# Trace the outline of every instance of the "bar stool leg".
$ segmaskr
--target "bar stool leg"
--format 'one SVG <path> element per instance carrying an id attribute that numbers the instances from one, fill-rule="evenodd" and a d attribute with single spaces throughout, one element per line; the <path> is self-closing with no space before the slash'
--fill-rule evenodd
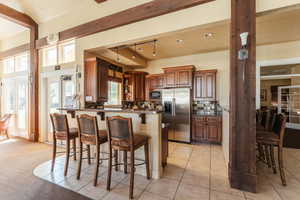
<path id="1" fill-rule="evenodd" d="M 283 164 L 283 152 L 282 147 L 279 146 L 278 149 L 278 156 L 279 168 L 282 184 L 284 186 L 288 185 L 286 183 L 286 181 L 285 174 Z"/>
<path id="2" fill-rule="evenodd" d="M 146 168 L 147 178 L 149 181 L 150 177 L 150 173 L 149 158 L 149 146 L 148 142 L 144 145 L 144 150 L 145 156 Z"/>
<path id="3" fill-rule="evenodd" d="M 64 176 L 67 176 L 69 162 L 70 152 L 70 141 L 68 138 L 66 141 L 67 145 L 66 146 L 67 149 L 66 150 L 66 159 L 65 163 Z"/>
<path id="4" fill-rule="evenodd" d="M 270 145 L 270 153 L 272 165 L 274 175 L 275 174 L 277 173 L 276 169 L 276 165 L 274 155 L 274 146 L 272 145 Z"/>
<path id="5" fill-rule="evenodd" d="M 135 159 L 134 150 L 131 150 L 130 161 L 130 187 L 129 198 L 132 199 L 133 199 L 134 185 L 134 180 L 135 166 L 134 168 L 135 163 Z"/>
<path id="6" fill-rule="evenodd" d="M 73 141 L 73 151 L 74 157 L 73 158 L 75 162 L 76 160 L 76 138 L 74 138 Z"/>
<path id="7" fill-rule="evenodd" d="M 55 171 L 54 170 L 54 168 L 56 157 L 57 143 L 57 142 L 56 138 L 54 136 L 53 141 L 53 152 L 52 159 L 51 172 Z"/>
<path id="8" fill-rule="evenodd" d="M 124 169 L 124 173 L 127 174 L 128 173 L 127 170 L 127 164 L 128 166 L 127 157 L 127 151 L 123 151 L 123 155 Z"/>
<path id="9" fill-rule="evenodd" d="M 9 139 L 8 130 L 5 130 L 5 132 L 7 139 Z"/>
<path id="10" fill-rule="evenodd" d="M 79 145 L 80 145 L 79 155 L 79 159 L 77 171 L 77 180 L 81 179 L 80 178 L 81 173 L 82 159 L 83 149 L 83 145 L 81 141 Z"/>
<path id="11" fill-rule="evenodd" d="M 87 151 L 88 163 L 90 166 L 91 162 L 91 158 L 90 145 L 87 145 Z"/>
<path id="12" fill-rule="evenodd" d="M 111 181 L 112 166 L 112 150 L 110 146 L 109 148 L 109 159 L 108 168 L 107 183 L 107 190 L 110 191 Z"/>
<path id="13" fill-rule="evenodd" d="M 94 182 L 94 186 L 97 186 L 98 175 L 99 169 L 100 153 L 100 145 L 97 144 L 96 147 L 96 165 L 95 169 Z"/>
<path id="14" fill-rule="evenodd" d="M 269 150 L 268 145 L 264 145 L 265 152 L 266 160 L 268 167 L 269 168 L 271 168 L 270 154 Z"/>
<path id="15" fill-rule="evenodd" d="M 118 171 L 118 150 L 114 150 L 115 160 L 115 171 Z"/>

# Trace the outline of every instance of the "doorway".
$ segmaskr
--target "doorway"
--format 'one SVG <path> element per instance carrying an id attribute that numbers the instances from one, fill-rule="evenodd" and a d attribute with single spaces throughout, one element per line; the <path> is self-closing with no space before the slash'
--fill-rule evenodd
<path id="1" fill-rule="evenodd" d="M 24 76 L 20 77 L 12 78 L 7 78 L 3 79 L 2 84 L 3 93 L 2 98 L 2 108 L 3 114 L 12 114 L 12 119 L 10 124 L 9 133 L 10 135 L 27 139 L 29 139 L 28 130 L 28 78 Z"/>
<path id="2" fill-rule="evenodd" d="M 47 107 L 46 116 L 47 121 L 46 128 L 47 134 L 45 143 L 46 142 L 52 142 L 52 133 L 51 135 L 52 129 L 50 117 L 50 114 L 59 112 L 58 108 L 67 107 L 76 107 L 76 102 L 75 98 L 76 90 L 75 86 L 76 86 L 74 77 L 71 75 L 60 75 L 62 76 L 49 77 L 46 81 L 46 86 L 47 90 L 46 97 L 47 104 L 46 102 Z"/>

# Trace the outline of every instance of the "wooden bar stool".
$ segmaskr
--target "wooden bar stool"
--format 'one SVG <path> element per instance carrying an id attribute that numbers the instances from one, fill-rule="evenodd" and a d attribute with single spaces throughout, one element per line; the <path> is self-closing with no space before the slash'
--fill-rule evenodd
<path id="1" fill-rule="evenodd" d="M 70 154 L 70 143 L 72 140 L 73 144 L 73 156 L 75 161 L 76 159 L 76 139 L 78 136 L 78 132 L 77 128 L 69 128 L 68 120 L 66 115 L 62 114 L 54 113 L 55 114 L 50 114 L 53 130 L 53 157 L 52 161 L 51 172 L 53 172 L 55 163 L 56 155 L 56 154 L 61 153 L 66 153 L 66 159 L 65 163 L 64 176 L 67 176 L 69 162 Z M 57 140 L 67 141 L 66 142 L 66 152 L 57 152 Z"/>
<path id="2" fill-rule="evenodd" d="M 278 147 L 278 164 L 282 183 L 285 187 L 287 185 L 285 175 L 283 163 L 283 142 L 285 134 L 286 121 L 287 117 L 283 114 L 278 114 L 277 116 L 276 114 L 275 122 L 272 131 L 257 131 L 257 135 L 256 137 L 257 143 L 266 146 L 267 149 L 268 147 L 270 151 L 267 151 L 268 155 L 265 156 L 270 157 L 271 163 L 272 169 L 273 167 L 273 172 L 276 173 L 276 168 L 274 152 L 274 147 Z"/>
<path id="3" fill-rule="evenodd" d="M 143 146 L 144 146 L 145 157 L 145 161 L 146 167 L 147 179 L 150 179 L 149 156 L 149 137 L 139 134 L 134 134 L 132 126 L 132 118 L 125 118 L 118 116 L 113 117 L 107 117 L 108 140 L 109 146 L 109 161 L 107 181 L 107 190 L 110 190 L 111 181 L 112 165 L 112 151 L 115 150 L 124 151 L 124 168 L 125 174 L 127 171 L 127 165 L 130 165 L 130 183 L 129 198 L 133 198 L 134 181 L 135 163 L 135 150 Z M 127 152 L 130 152 L 130 164 L 127 163 Z M 142 164 L 137 164 L 140 165 Z"/>
<path id="4" fill-rule="evenodd" d="M 97 182 L 100 160 L 100 145 L 107 142 L 108 141 L 107 136 L 107 131 L 105 130 L 98 130 L 97 117 L 86 115 L 88 114 L 82 114 L 84 115 L 77 116 L 77 120 L 79 132 L 80 151 L 78 167 L 77 172 L 77 177 L 78 181 L 80 179 L 81 171 L 83 148 L 83 144 L 87 145 L 88 149 L 88 162 L 90 165 L 90 145 L 95 145 L 96 147 L 96 163 L 94 179 L 94 186 L 98 185 L 97 184 Z"/>

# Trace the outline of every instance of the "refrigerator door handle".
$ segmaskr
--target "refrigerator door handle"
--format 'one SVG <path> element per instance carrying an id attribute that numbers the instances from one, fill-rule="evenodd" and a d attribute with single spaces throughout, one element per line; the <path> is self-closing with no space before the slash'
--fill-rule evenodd
<path id="1" fill-rule="evenodd" d="M 176 108 L 175 110 L 176 104 L 176 100 L 177 99 L 173 98 L 172 103 L 172 115 L 175 116 L 176 114 Z"/>

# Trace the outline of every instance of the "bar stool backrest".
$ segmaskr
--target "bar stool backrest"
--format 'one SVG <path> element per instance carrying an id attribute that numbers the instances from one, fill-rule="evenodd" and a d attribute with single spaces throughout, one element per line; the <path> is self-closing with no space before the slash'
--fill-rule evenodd
<path id="1" fill-rule="evenodd" d="M 280 137 L 281 146 L 283 144 L 283 140 L 285 135 L 286 122 L 287 118 L 284 114 L 280 113 L 281 114 L 277 114 L 275 118 L 275 121 L 272 131 Z"/>
<path id="2" fill-rule="evenodd" d="M 118 116 L 113 116 L 115 117 L 107 117 L 107 121 L 108 137 L 109 143 L 114 145 L 119 144 L 126 143 L 130 145 L 130 147 L 133 147 L 133 138 L 132 119 L 130 118 L 126 118 Z"/>
<path id="3" fill-rule="evenodd" d="M 94 116 L 92 116 L 85 114 L 78 116 L 77 117 L 78 126 L 80 134 L 92 135 L 96 135 L 98 131 L 97 118 Z"/>
<path id="4" fill-rule="evenodd" d="M 65 114 L 53 113 L 54 114 L 50 114 L 51 122 L 52 122 L 53 132 L 54 136 L 60 138 L 68 138 L 69 136 L 69 127 L 67 117 Z"/>

